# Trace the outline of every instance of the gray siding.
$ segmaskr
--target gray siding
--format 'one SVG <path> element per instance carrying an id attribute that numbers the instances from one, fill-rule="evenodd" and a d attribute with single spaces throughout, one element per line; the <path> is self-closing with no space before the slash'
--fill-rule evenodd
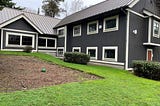
<path id="1" fill-rule="evenodd" d="M 113 13 L 109 14 L 111 13 L 107 13 L 97 16 L 93 17 L 89 19 L 83 20 L 79 22 L 74 23 L 67 26 L 68 33 L 67 34 L 67 51 L 71 52 L 72 51 L 72 47 L 81 47 L 83 53 L 86 53 L 86 48 L 89 47 L 98 47 L 98 60 L 102 60 L 102 47 L 105 46 L 118 46 L 118 62 L 125 62 L 125 51 L 126 27 L 126 16 L 125 14 L 121 12 L 119 16 L 119 29 L 118 31 L 108 32 L 103 32 L 103 28 L 101 29 L 99 29 L 99 34 L 87 35 L 87 23 L 89 22 L 98 20 L 99 21 L 99 25 L 102 25 L 103 27 L 103 22 L 104 18 L 106 18 L 112 16 L 118 15 L 118 13 L 111 12 Z M 82 35 L 79 37 L 73 37 L 73 28 L 75 25 L 79 25 L 80 23 L 82 27 Z"/>
<path id="2" fill-rule="evenodd" d="M 12 33 L 16 32 L 14 33 L 20 33 L 20 32 L 11 31 L 7 31 L 3 30 L 3 49 L 15 49 L 20 50 L 24 48 L 22 47 L 15 47 L 17 46 L 13 47 L 6 47 L 6 32 L 14 32 Z M 36 39 L 36 34 L 32 34 L 30 35 L 35 35 L 35 44 L 33 49 L 36 50 L 36 42 L 37 44 Z M 23 34 L 31 34 L 29 33 L 21 33 Z"/>
<path id="3" fill-rule="evenodd" d="M 145 19 L 131 13 L 130 18 L 130 28 L 129 32 L 130 30 L 129 37 L 129 67 L 130 69 L 132 65 L 132 61 L 135 60 L 146 60 L 146 54 L 147 49 L 144 45 L 143 47 L 143 43 L 147 42 L 148 34 L 148 19 Z M 134 30 L 136 29 L 138 30 L 138 34 L 136 36 L 133 32 L 133 30 Z"/>
<path id="4" fill-rule="evenodd" d="M 1 29 L 0 31 L 0 51 L 1 49 Z"/>
<path id="5" fill-rule="evenodd" d="M 57 38 L 57 47 L 64 47 L 65 38 L 63 37 L 61 38 Z M 68 42 L 70 41 L 69 39 Z"/>
<path id="6" fill-rule="evenodd" d="M 23 19 L 20 19 L 4 27 L 6 28 L 20 30 L 30 31 L 33 32 L 37 32 L 26 20 L 22 18 Z"/>

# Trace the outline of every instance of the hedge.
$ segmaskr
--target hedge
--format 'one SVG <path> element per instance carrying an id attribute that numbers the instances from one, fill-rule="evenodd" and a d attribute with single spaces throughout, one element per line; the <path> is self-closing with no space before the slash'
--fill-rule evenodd
<path id="1" fill-rule="evenodd" d="M 158 62 L 154 62 L 140 61 L 133 61 L 133 63 L 134 73 L 138 76 L 150 79 L 156 80 L 160 80 L 160 63 Z"/>
<path id="2" fill-rule="evenodd" d="M 87 64 L 90 60 L 90 56 L 83 53 L 79 53 L 75 52 L 76 53 L 68 52 L 64 54 L 64 61 L 67 62 L 81 64 Z"/>

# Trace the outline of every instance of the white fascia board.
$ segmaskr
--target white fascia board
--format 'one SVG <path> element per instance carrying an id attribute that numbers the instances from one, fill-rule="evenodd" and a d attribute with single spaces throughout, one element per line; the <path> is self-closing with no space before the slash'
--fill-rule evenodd
<path id="1" fill-rule="evenodd" d="M 130 5 L 128 7 L 132 8 L 141 0 L 133 0 L 127 4 Z"/>

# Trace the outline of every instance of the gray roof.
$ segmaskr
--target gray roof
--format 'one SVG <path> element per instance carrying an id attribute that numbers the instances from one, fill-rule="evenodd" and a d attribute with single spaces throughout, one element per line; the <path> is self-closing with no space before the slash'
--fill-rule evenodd
<path id="1" fill-rule="evenodd" d="M 74 22 L 87 18 L 103 13 L 113 10 L 123 7 L 127 6 L 135 0 L 105 0 L 105 1 L 98 4 L 94 5 L 90 7 L 75 13 L 69 16 L 68 16 L 61 21 L 61 22 L 56 25 L 56 27 L 58 27 Z"/>
<path id="2" fill-rule="evenodd" d="M 23 14 L 37 27 L 45 34 L 53 34 L 53 27 L 55 27 L 55 25 L 56 25 L 62 20 L 54 18 L 41 15 L 39 15 L 32 13 L 26 12 L 19 10 L 7 8 L 5 8 L 1 11 L 0 12 L 0 24 L 1 24 L 8 21 L 9 20 L 16 17 L 17 16 Z"/>

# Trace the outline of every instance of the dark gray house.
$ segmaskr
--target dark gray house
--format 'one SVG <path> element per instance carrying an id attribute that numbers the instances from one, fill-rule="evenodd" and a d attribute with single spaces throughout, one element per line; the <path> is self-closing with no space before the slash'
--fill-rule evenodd
<path id="1" fill-rule="evenodd" d="M 0 50 L 7 51 L 22 51 L 24 47 L 28 46 L 32 46 L 33 50 L 33 51 L 37 52 L 37 51 L 41 52 L 45 52 L 49 53 L 56 54 L 57 44 L 57 35 L 54 33 L 53 28 L 54 26 L 60 22 L 60 20 L 58 19 L 53 18 L 35 14 L 18 10 L 8 8 L 4 8 L 1 12 L 0 10 Z"/>
<path id="2" fill-rule="evenodd" d="M 89 54 L 91 57 L 91 61 L 94 62 L 107 64 L 118 65 L 124 67 L 124 69 L 129 70 L 132 68 L 132 60 L 160 61 L 160 0 L 107 0 L 103 2 L 78 12 L 69 16 L 65 18 L 53 28 L 58 31 L 57 50 L 57 55 L 62 57 L 64 52 L 81 52 Z"/>

